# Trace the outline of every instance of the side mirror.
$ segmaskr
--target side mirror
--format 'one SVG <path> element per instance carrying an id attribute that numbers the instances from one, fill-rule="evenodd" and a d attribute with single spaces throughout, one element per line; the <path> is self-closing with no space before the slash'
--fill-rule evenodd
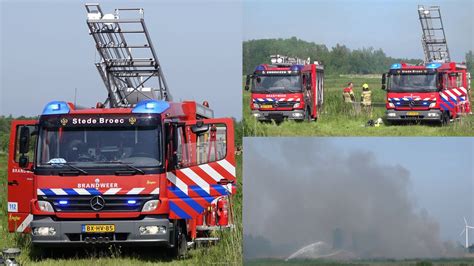
<path id="1" fill-rule="evenodd" d="M 21 168 L 25 168 L 28 167 L 29 161 L 29 159 L 27 155 L 22 154 L 19 158 L 19 162 L 18 163 Z"/>
<path id="2" fill-rule="evenodd" d="M 194 134 L 198 134 L 198 135 L 206 132 L 209 131 L 210 126 L 209 124 L 205 124 L 201 121 L 198 121 L 195 125 L 191 126 L 191 130 Z"/>
<path id="3" fill-rule="evenodd" d="M 251 75 L 247 75 L 246 77 L 245 90 L 248 91 L 249 90 L 249 86 L 251 77 Z"/>
<path id="4" fill-rule="evenodd" d="M 22 154 L 28 153 L 29 149 L 30 137 L 30 132 L 29 127 L 25 127 L 22 127 L 20 132 L 19 147 L 19 153 Z"/>
<path id="5" fill-rule="evenodd" d="M 381 81 L 382 85 L 381 88 L 382 90 L 386 90 L 386 73 L 383 73 L 382 78 L 382 83 Z"/>

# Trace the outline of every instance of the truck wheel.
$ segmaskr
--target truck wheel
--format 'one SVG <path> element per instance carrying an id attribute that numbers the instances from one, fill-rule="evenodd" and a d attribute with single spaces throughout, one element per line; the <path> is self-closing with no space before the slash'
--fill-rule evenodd
<path id="1" fill-rule="evenodd" d="M 448 112 L 443 112 L 441 119 L 441 124 L 442 126 L 446 126 L 449 125 L 450 120 L 450 116 Z"/>
<path id="2" fill-rule="evenodd" d="M 174 232 L 174 239 L 175 245 L 171 249 L 171 256 L 178 259 L 185 258 L 187 254 L 187 242 L 185 229 L 181 222 L 177 221 Z"/>

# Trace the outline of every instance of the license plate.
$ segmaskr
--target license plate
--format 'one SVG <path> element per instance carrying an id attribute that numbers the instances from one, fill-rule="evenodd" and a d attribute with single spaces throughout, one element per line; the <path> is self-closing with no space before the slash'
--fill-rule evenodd
<path id="1" fill-rule="evenodd" d="M 82 225 L 82 232 L 87 233 L 104 233 L 115 232 L 115 225 L 110 225 Z"/>
<path id="2" fill-rule="evenodd" d="M 407 112 L 406 115 L 411 116 L 418 116 L 419 114 L 419 112 Z"/>
<path id="3" fill-rule="evenodd" d="M 271 105 L 261 105 L 262 110 L 263 109 L 267 109 L 272 108 L 274 107 Z"/>

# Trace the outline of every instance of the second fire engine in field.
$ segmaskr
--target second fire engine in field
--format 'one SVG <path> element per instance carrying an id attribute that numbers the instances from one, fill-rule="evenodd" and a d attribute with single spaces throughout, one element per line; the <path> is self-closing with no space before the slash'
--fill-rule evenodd
<path id="1" fill-rule="evenodd" d="M 382 76 L 382 89 L 387 90 L 386 101 L 386 118 L 388 122 L 417 121 L 435 121 L 445 125 L 451 120 L 467 114 L 471 114 L 470 89 L 470 75 L 465 64 L 451 61 L 441 18 L 440 8 L 436 6 L 427 8 L 419 6 L 418 11 L 423 33 L 422 42 L 425 54 L 425 65 L 411 65 L 403 63 L 393 64 L 388 72 Z"/>
<path id="2" fill-rule="evenodd" d="M 142 245 L 162 245 L 170 248 L 174 256 L 184 256 L 188 247 L 196 242 L 217 240 L 212 231 L 232 227 L 231 196 L 235 191 L 235 172 L 233 120 L 229 118 L 214 118 L 212 110 L 193 101 L 172 102 L 166 83 L 143 19 L 120 19 L 119 12 L 138 11 L 143 15 L 143 9 L 117 9 L 115 14 L 103 14 L 98 4 L 87 4 L 88 17 L 87 22 L 101 59 L 96 65 L 110 95 L 105 103 L 99 103 L 96 108 L 81 108 L 65 101 L 52 101 L 46 105 L 38 120 L 16 120 L 12 122 L 8 162 L 8 231 L 31 233 L 33 246 L 67 246 L 108 243 Z M 144 43 L 131 43 L 128 34 L 142 35 Z"/>
<path id="3" fill-rule="evenodd" d="M 269 121 L 274 120 L 279 122 L 285 119 L 301 121 L 305 120 L 309 121 L 316 120 L 323 105 L 324 93 L 324 67 L 315 61 L 312 65 L 309 60 L 303 60 L 286 56 L 278 55 L 271 55 L 271 64 L 262 64 L 257 66 L 253 74 L 247 76 L 245 89 L 251 91 L 250 107 L 252 111 L 252 115 L 259 121 Z"/>

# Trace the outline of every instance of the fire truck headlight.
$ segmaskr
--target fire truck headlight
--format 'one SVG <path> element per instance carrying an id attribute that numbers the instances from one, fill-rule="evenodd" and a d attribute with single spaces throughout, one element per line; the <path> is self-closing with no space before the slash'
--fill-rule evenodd
<path id="1" fill-rule="evenodd" d="M 148 212 L 156 210 L 158 206 L 159 202 L 159 200 L 151 200 L 147 201 L 144 205 L 142 209 L 142 212 Z"/>
<path id="2" fill-rule="evenodd" d="M 300 118 L 304 116 L 303 115 L 302 113 L 292 113 L 292 116 L 296 118 Z"/>
<path id="3" fill-rule="evenodd" d="M 253 113 L 253 116 L 256 118 L 261 117 L 261 114 L 259 113 Z"/>
<path id="4" fill-rule="evenodd" d="M 439 114 L 437 113 L 430 113 L 432 112 L 428 113 L 428 117 L 439 117 Z"/>
<path id="5" fill-rule="evenodd" d="M 55 231 L 54 227 L 34 227 L 32 231 L 33 235 L 42 236 L 54 236 L 56 233 L 56 229 Z"/>
<path id="6" fill-rule="evenodd" d="M 436 102 L 432 102 L 429 106 L 430 108 L 434 108 L 436 106 Z"/>
<path id="7" fill-rule="evenodd" d="M 395 108 L 394 107 L 396 106 L 392 103 L 390 102 L 388 103 L 389 107 Z"/>
<path id="8" fill-rule="evenodd" d="M 41 211 L 48 212 L 54 212 L 54 210 L 52 206 L 49 202 L 45 201 L 38 201 L 38 205 Z"/>
<path id="9" fill-rule="evenodd" d="M 301 106 L 301 104 L 299 101 L 297 104 L 296 102 L 293 106 L 293 108 L 297 108 Z"/>
<path id="10" fill-rule="evenodd" d="M 396 115 L 396 113 L 390 112 L 386 114 L 388 115 L 386 116 L 391 117 L 395 117 Z"/>
<path id="11" fill-rule="evenodd" d="M 143 235 L 150 235 L 161 234 L 165 234 L 166 232 L 166 227 L 164 226 L 140 226 L 139 229 L 140 234 Z"/>
<path id="12" fill-rule="evenodd" d="M 253 108 L 257 108 L 256 109 L 260 108 L 260 105 L 257 103 L 253 103 Z"/>

